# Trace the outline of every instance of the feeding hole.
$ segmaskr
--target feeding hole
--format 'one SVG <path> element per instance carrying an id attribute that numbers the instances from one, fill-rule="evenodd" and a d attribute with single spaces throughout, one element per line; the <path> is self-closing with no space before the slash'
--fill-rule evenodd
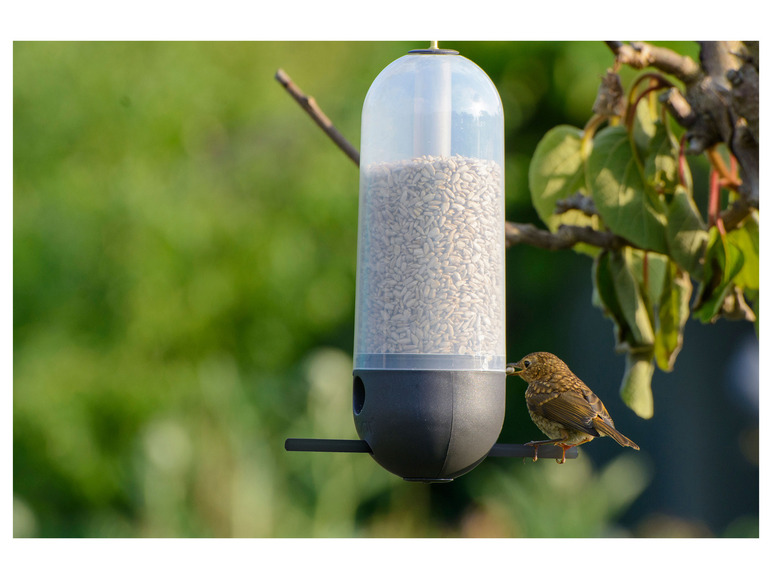
<path id="1" fill-rule="evenodd" d="M 365 390 L 363 382 L 360 377 L 356 376 L 354 379 L 353 388 L 353 410 L 356 415 L 359 415 L 363 408 L 365 400 Z"/>

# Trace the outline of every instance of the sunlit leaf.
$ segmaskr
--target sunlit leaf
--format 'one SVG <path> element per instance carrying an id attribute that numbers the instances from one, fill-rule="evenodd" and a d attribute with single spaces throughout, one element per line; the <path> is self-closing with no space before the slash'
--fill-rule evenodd
<path id="1" fill-rule="evenodd" d="M 637 147 L 642 151 L 648 149 L 652 140 L 655 136 L 658 118 L 656 108 L 648 98 L 643 98 L 638 104 L 635 111 L 635 123 L 633 127 L 633 137 Z"/>
<path id="2" fill-rule="evenodd" d="M 579 211 L 569 211 L 558 215 L 554 213 L 557 202 L 573 195 L 585 186 L 584 171 L 584 161 L 581 148 L 582 131 L 576 127 L 560 125 L 547 132 L 537 146 L 529 167 L 529 186 L 533 205 L 542 220 L 553 233 L 562 225 L 590 226 L 597 229 L 600 221 L 597 216 L 589 216 Z M 576 249 L 593 254 L 597 253 L 597 249 L 591 248 L 585 244 L 580 244 Z"/>
<path id="3" fill-rule="evenodd" d="M 667 254 L 667 246 L 665 232 L 665 206 L 656 194 L 646 187 L 641 170 L 634 157 L 629 137 L 624 127 L 606 127 L 596 134 L 593 147 L 586 164 L 586 182 L 599 214 L 607 226 L 615 233 L 629 240 L 639 247 Z"/>

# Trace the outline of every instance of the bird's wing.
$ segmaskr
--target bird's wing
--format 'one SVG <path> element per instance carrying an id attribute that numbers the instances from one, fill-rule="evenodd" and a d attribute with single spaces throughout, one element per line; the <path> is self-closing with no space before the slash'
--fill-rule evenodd
<path id="1" fill-rule="evenodd" d="M 548 419 L 568 427 L 598 437 L 599 433 L 593 425 L 593 419 L 601 413 L 599 411 L 603 403 L 588 389 L 571 389 L 560 391 L 552 391 L 535 383 L 532 395 L 528 397 L 527 403 L 531 411 Z M 589 397 L 585 392 L 589 392 Z"/>

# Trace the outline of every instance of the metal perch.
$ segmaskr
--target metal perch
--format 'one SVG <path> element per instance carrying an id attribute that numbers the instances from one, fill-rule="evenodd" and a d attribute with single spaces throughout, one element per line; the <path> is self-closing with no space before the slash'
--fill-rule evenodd
<path id="1" fill-rule="evenodd" d="M 368 443 L 362 440 L 322 439 L 288 438 L 285 442 L 285 450 L 289 451 L 310 452 L 327 452 L 372 453 Z M 495 443 L 487 455 L 487 457 L 534 458 L 535 448 L 524 444 Z M 539 458 L 549 458 L 560 459 L 563 451 L 557 446 L 544 446 L 539 449 Z M 578 458 L 578 449 L 574 447 L 567 450 L 565 455 L 567 459 Z"/>

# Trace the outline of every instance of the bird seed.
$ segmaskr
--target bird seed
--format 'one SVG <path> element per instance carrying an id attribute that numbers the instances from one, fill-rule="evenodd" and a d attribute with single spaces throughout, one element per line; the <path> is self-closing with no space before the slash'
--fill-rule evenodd
<path id="1" fill-rule="evenodd" d="M 487 360 L 504 356 L 504 229 L 501 167 L 495 162 L 456 155 L 452 157 L 425 156 L 395 163 L 375 163 L 363 169 L 364 209 L 360 247 L 358 290 L 357 352 L 363 354 L 447 354 L 479 357 Z"/>

